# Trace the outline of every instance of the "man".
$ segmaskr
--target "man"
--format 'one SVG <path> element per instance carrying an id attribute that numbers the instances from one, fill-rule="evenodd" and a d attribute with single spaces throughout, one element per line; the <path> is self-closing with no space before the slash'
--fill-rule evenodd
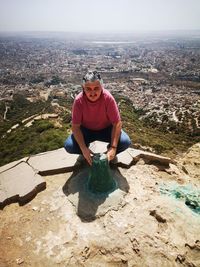
<path id="1" fill-rule="evenodd" d="M 90 166 L 92 163 L 91 152 L 88 147 L 90 143 L 96 140 L 107 142 L 109 143 L 107 154 L 108 161 L 113 160 L 116 154 L 123 151 L 129 147 L 131 143 L 129 136 L 122 130 L 122 124 L 118 107 L 114 98 L 109 91 L 106 90 L 103 86 L 103 82 L 100 75 L 97 71 L 89 71 L 83 78 L 83 83 L 82 85 L 83 91 L 77 95 L 74 101 L 72 111 L 72 130 L 73 134 L 68 137 L 64 146 L 68 153 L 82 154 L 89 164 Z"/>

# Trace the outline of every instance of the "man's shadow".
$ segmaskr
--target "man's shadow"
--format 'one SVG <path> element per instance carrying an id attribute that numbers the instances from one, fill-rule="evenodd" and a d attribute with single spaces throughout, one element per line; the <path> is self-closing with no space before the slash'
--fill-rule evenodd
<path id="1" fill-rule="evenodd" d="M 77 214 L 83 222 L 89 222 L 95 220 L 99 216 L 100 216 L 107 211 L 112 208 L 111 205 L 115 205 L 116 200 L 119 196 L 119 202 L 123 192 L 123 194 L 128 193 L 130 187 L 129 186 L 126 178 L 122 175 L 117 167 L 113 167 L 110 169 L 112 177 L 115 179 L 116 185 L 112 192 L 97 194 L 90 192 L 88 188 L 88 183 L 90 171 L 90 168 L 84 164 L 81 167 L 77 167 L 72 174 L 63 187 L 63 191 L 66 196 L 76 209 Z M 115 193 L 115 201 L 109 201 Z M 103 207 L 99 212 L 98 208 L 102 205 Z M 117 190 L 120 191 L 122 192 L 117 192 Z"/>

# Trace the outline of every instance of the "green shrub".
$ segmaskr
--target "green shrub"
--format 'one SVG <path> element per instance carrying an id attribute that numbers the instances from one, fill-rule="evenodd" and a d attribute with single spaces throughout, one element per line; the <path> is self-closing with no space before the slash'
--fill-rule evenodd
<path id="1" fill-rule="evenodd" d="M 33 123 L 33 127 L 34 127 L 36 132 L 38 133 L 42 133 L 42 132 L 47 130 L 51 128 L 54 128 L 53 122 L 52 124 L 50 121 L 46 120 L 40 120 L 38 121 L 37 121 Z"/>

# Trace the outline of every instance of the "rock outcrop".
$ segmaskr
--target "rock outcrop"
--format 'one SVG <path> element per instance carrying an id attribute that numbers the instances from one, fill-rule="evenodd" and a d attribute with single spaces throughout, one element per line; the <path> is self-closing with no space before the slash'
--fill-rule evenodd
<path id="1" fill-rule="evenodd" d="M 7 203 L 18 201 L 20 204 L 24 204 L 39 192 L 45 188 L 45 181 L 41 176 L 60 173 L 76 170 L 81 163 L 81 156 L 77 155 L 73 155 L 66 152 L 64 148 L 42 153 L 19 160 L 8 164 L 0 168 L 0 208 L 4 207 Z M 136 162 L 141 158 L 148 160 L 156 161 L 161 163 L 168 164 L 172 161 L 168 158 L 164 157 L 151 153 L 146 152 L 139 150 L 133 149 L 129 149 L 124 152 L 119 154 L 113 162 L 112 164 L 117 164 L 129 167 L 131 163 Z M 106 151 L 107 147 L 107 143 L 96 141 L 90 145 L 91 150 L 95 153 L 102 153 Z"/>
<path id="2" fill-rule="evenodd" d="M 200 143 L 196 143 L 198 144 L 193 145 L 184 156 L 181 160 L 181 163 L 183 167 L 183 170 L 190 176 L 200 183 Z"/>
<path id="3" fill-rule="evenodd" d="M 168 158 L 138 150 L 130 149 L 118 155 L 117 159 L 111 164 L 112 173 L 117 181 L 118 187 L 115 191 L 106 196 L 88 196 L 84 186 L 89 171 L 84 162 L 80 157 L 69 159 L 69 155 L 62 149 L 38 155 L 4 167 L 0 171 L 0 183 L 5 186 L 6 175 L 13 173 L 23 166 L 27 169 L 31 168 L 34 175 L 43 179 L 46 184 L 46 189 L 30 199 L 29 203 L 20 208 L 17 203 L 5 206 L 0 213 L 1 218 L 0 223 L 0 266 L 61 266 L 137 266 L 141 267 L 154 266 L 186 266 L 200 267 L 200 215 L 197 208 L 200 203 L 199 188 L 199 173 L 198 156 L 194 160 L 195 164 L 192 163 L 192 151 L 198 154 L 199 143 L 197 144 L 178 162 L 173 162 Z M 169 189 L 174 187 L 176 190 L 190 187 L 190 195 L 195 194 L 196 206 L 186 205 L 187 190 L 185 196 L 178 194 L 173 195 Z M 16 185 L 15 195 L 20 192 L 20 187 Z M 13 174 L 13 185 L 18 181 Z M 28 176 L 26 175 L 21 178 L 25 181 Z M 98 144 L 92 147 L 97 151 Z M 102 143 L 100 151 L 104 149 Z M 53 161 L 54 152 L 56 156 Z"/>

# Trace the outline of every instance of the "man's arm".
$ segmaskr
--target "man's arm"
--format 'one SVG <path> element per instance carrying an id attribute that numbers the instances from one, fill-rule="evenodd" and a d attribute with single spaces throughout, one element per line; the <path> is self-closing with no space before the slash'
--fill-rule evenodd
<path id="1" fill-rule="evenodd" d="M 122 126 L 122 122 L 120 121 L 114 124 L 113 125 L 111 136 L 111 144 L 109 149 L 107 153 L 108 161 L 112 160 L 115 156 L 116 155 L 117 147 L 119 139 L 121 132 Z"/>
<path id="2" fill-rule="evenodd" d="M 82 132 L 80 128 L 80 124 L 72 124 L 72 131 L 75 138 L 81 150 L 84 157 L 87 161 L 90 164 L 88 165 L 92 165 L 91 152 L 87 147 L 85 143 L 84 138 Z"/>

